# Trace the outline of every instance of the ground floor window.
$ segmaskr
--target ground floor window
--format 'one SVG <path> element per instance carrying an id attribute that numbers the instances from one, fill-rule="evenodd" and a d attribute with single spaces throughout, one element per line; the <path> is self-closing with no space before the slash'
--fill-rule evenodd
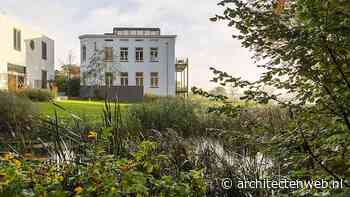
<path id="1" fill-rule="evenodd" d="M 144 82 L 143 72 L 136 72 L 136 86 L 143 86 L 144 85 L 143 80 Z"/>
<path id="2" fill-rule="evenodd" d="M 113 74 L 110 72 L 106 72 L 105 75 L 105 82 L 106 86 L 113 86 Z"/>
<path id="3" fill-rule="evenodd" d="M 82 85 L 86 86 L 87 84 L 88 77 L 88 73 L 87 72 L 83 72 L 82 75 Z"/>
<path id="4" fill-rule="evenodd" d="M 25 86 L 25 76 L 18 76 L 18 80 L 16 81 L 18 81 L 17 88 L 19 89 L 23 89 Z"/>
<path id="5" fill-rule="evenodd" d="M 7 76 L 8 88 L 11 91 L 16 91 L 16 90 L 24 88 L 26 84 L 26 68 L 23 66 L 12 64 L 8 64 L 7 68 L 8 72 Z"/>
<path id="6" fill-rule="evenodd" d="M 42 78 L 41 83 L 42 81 L 41 88 L 46 89 L 47 89 L 47 71 L 43 70 L 42 71 Z"/>
<path id="7" fill-rule="evenodd" d="M 8 77 L 8 90 L 11 91 L 15 91 L 17 88 L 17 79 L 16 75 L 9 74 Z"/>
<path id="8" fill-rule="evenodd" d="M 121 72 L 121 86 L 128 86 L 128 73 L 126 72 Z"/>
<path id="9" fill-rule="evenodd" d="M 151 72 L 151 87 L 154 88 L 158 88 L 159 86 L 159 73 L 157 72 Z"/>

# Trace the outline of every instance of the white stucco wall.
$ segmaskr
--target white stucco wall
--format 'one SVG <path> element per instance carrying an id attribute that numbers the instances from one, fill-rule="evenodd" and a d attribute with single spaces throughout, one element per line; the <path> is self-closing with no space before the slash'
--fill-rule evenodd
<path id="1" fill-rule="evenodd" d="M 46 70 L 48 73 L 48 78 L 49 80 L 54 78 L 54 41 L 51 39 L 39 33 L 34 32 L 28 27 L 19 23 L 8 17 L 0 14 L 0 73 L 2 74 L 0 78 L 0 89 L 7 89 L 7 77 L 3 77 L 7 75 L 7 66 L 9 63 L 26 67 L 26 71 L 28 83 L 27 85 L 33 85 L 35 80 L 41 80 L 41 70 Z M 15 28 L 21 31 L 21 51 L 15 50 L 13 45 L 13 29 Z M 43 60 L 41 57 L 42 50 L 41 45 L 42 40 L 47 43 L 47 60 Z M 34 50 L 31 49 L 29 45 L 31 39 L 35 44 Z"/>
<path id="2" fill-rule="evenodd" d="M 26 62 L 28 74 L 28 79 L 31 79 L 28 83 L 29 86 L 34 87 L 34 80 L 41 80 L 41 73 L 42 69 L 47 71 L 47 76 L 48 80 L 53 80 L 54 78 L 54 41 L 44 36 L 41 37 L 27 40 L 25 42 L 27 50 L 26 51 Z M 42 59 L 42 42 L 45 42 L 47 45 L 47 59 L 45 60 Z M 35 47 L 33 51 L 30 47 L 30 41 L 33 40 Z"/>
<path id="3" fill-rule="evenodd" d="M 128 81 L 130 86 L 136 86 L 136 72 L 143 72 L 144 78 L 144 94 L 151 94 L 165 96 L 169 95 L 174 96 L 176 91 L 175 66 L 175 42 L 176 36 L 162 36 L 149 38 L 145 37 L 142 38 L 138 37 L 119 38 L 113 35 L 109 36 L 104 35 L 99 38 L 96 36 L 90 36 L 86 35 L 81 37 L 81 48 L 86 45 L 87 51 L 87 59 L 84 63 L 81 57 L 81 76 L 89 63 L 89 58 L 93 55 L 96 41 L 97 50 L 102 50 L 106 47 L 113 47 L 113 53 L 119 58 L 114 58 L 113 64 L 118 66 L 119 70 L 122 72 L 128 72 Z M 159 72 L 159 88 L 154 88 L 150 87 L 151 75 L 150 77 L 151 72 Z M 128 48 L 129 57 L 128 58 L 128 62 L 119 62 L 120 48 L 123 47 Z M 144 62 L 136 62 L 135 51 L 137 47 L 142 47 L 144 51 Z M 158 52 L 159 62 L 150 62 L 150 48 L 158 47 Z M 114 79 L 114 85 L 120 85 L 120 78 L 118 77 Z M 106 39 L 113 39 L 113 42 L 104 41 Z M 121 41 L 121 39 L 128 39 L 128 41 Z M 118 75 L 118 73 L 113 73 L 113 75 Z M 141 39 L 144 41 L 135 41 Z M 87 84 L 91 86 L 95 84 Z"/>

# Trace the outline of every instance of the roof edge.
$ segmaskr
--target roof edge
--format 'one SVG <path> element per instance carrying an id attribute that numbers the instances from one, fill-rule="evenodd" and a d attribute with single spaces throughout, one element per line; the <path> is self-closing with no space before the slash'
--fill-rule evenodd
<path id="1" fill-rule="evenodd" d="M 159 31 L 162 29 L 158 28 L 154 28 L 142 27 L 115 27 L 113 28 L 114 32 L 116 30 L 146 30 L 155 31 Z"/>
<path id="2" fill-rule="evenodd" d="M 92 38 L 175 38 L 178 36 L 176 35 L 127 35 L 123 36 L 125 35 L 106 34 L 85 34 L 80 36 L 79 35 L 79 39 Z"/>

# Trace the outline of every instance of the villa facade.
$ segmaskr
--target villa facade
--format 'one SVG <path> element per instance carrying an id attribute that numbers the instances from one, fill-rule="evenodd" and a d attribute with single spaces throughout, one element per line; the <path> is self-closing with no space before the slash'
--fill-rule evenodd
<path id="1" fill-rule="evenodd" d="M 81 86 L 92 86 L 99 85 L 103 86 L 132 87 L 143 87 L 144 94 L 149 94 L 163 96 L 172 96 L 176 95 L 176 66 L 175 49 L 176 35 L 162 35 L 159 28 L 114 28 L 113 33 L 80 35 L 81 51 Z M 89 71 L 96 63 L 96 55 L 101 52 L 102 56 L 102 60 L 97 65 L 103 65 L 103 69 L 98 71 L 93 77 Z M 95 79 L 103 79 L 98 81 Z"/>
<path id="2" fill-rule="evenodd" d="M 0 89 L 15 90 L 27 87 L 32 88 L 47 88 L 49 81 L 54 79 L 54 41 L 43 34 L 34 32 L 27 27 L 18 23 L 6 16 L 0 14 L 0 70 Z"/>

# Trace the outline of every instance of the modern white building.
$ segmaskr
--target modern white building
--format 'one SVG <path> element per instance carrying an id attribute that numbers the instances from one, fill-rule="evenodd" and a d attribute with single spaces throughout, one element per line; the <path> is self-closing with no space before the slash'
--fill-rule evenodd
<path id="1" fill-rule="evenodd" d="M 81 49 L 81 86 L 88 86 L 100 85 L 104 86 L 108 85 L 117 86 L 143 86 L 144 94 L 150 94 L 162 96 L 172 96 L 176 95 L 176 68 L 175 47 L 176 35 L 162 35 L 159 28 L 114 28 L 113 33 L 80 35 Z M 91 70 L 91 66 L 96 65 L 96 61 L 97 54 L 102 54 L 102 60 L 98 65 L 103 64 L 103 70 L 98 71 L 96 76 L 87 75 L 88 71 Z M 96 81 L 97 78 L 102 78 L 102 80 Z"/>
<path id="2" fill-rule="evenodd" d="M 17 89 L 26 87 L 33 88 L 48 88 L 48 81 L 54 79 L 54 41 L 42 34 L 34 32 L 26 26 L 16 22 L 7 16 L 0 13 L 0 89 L 16 90 Z"/>

